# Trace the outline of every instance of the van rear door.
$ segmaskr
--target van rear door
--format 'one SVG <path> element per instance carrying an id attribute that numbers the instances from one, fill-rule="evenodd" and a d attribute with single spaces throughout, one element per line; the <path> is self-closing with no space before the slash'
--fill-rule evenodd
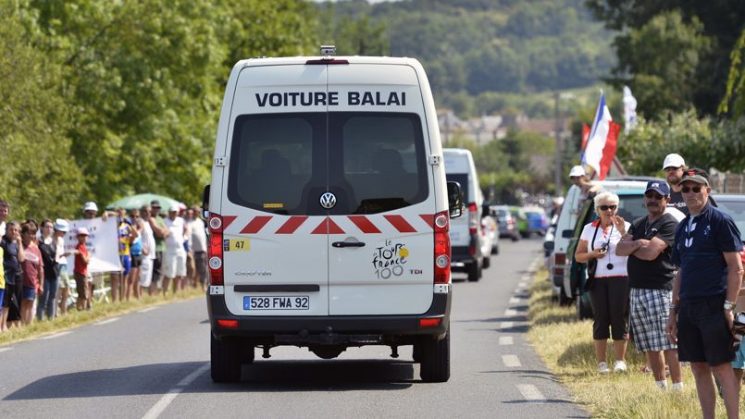
<path id="1" fill-rule="evenodd" d="M 339 92 L 339 106 L 329 108 L 329 191 L 342 191 L 341 206 L 329 209 L 329 315 L 416 314 L 426 312 L 433 299 L 434 253 L 433 219 L 436 207 L 432 167 L 427 163 L 430 151 L 424 106 L 416 72 L 412 67 L 404 65 L 353 64 L 328 66 L 329 92 Z"/>

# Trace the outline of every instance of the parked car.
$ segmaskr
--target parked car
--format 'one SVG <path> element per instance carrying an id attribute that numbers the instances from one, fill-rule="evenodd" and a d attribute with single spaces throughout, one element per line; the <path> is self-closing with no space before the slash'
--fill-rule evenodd
<path id="1" fill-rule="evenodd" d="M 511 206 L 510 211 L 515 221 L 516 226 L 518 233 L 520 237 L 525 238 L 529 237 L 528 221 L 527 216 L 525 212 L 521 207 Z"/>
<path id="2" fill-rule="evenodd" d="M 745 195 L 716 195 L 715 198 L 719 209 L 732 217 L 737 227 L 740 231 L 743 241 L 745 244 L 745 239 L 742 235 L 745 230 Z M 738 307 L 745 306 L 745 297 L 740 296 L 736 302 Z M 741 254 L 742 263 L 745 267 L 745 250 Z"/>
<path id="3" fill-rule="evenodd" d="M 574 255 L 583 226 L 597 219 L 593 199 L 586 199 L 579 214 L 572 238 L 567 250 L 571 262 L 569 269 L 565 269 L 564 286 L 562 291 L 566 292 L 565 298 L 574 298 L 578 319 L 592 318 L 592 310 L 588 293 L 584 292 L 584 286 L 587 280 L 586 264 L 576 262 Z M 643 196 L 646 189 L 647 181 L 604 181 L 602 185 L 604 189 L 619 195 L 619 206 L 616 214 L 630 222 L 635 219 L 646 215 L 647 211 L 644 205 Z"/>
<path id="4" fill-rule="evenodd" d="M 526 216 L 527 222 L 527 235 L 536 234 L 544 237 L 549 226 L 549 221 L 544 209 L 539 207 L 524 207 L 523 210 Z"/>
<path id="5" fill-rule="evenodd" d="M 490 206 L 491 214 L 496 217 L 498 222 L 500 238 L 509 238 L 513 241 L 518 241 L 520 237 L 517 227 L 516 220 L 513 216 L 508 206 L 504 205 Z"/>
<path id="6" fill-rule="evenodd" d="M 550 222 L 549 226 L 544 237 L 543 247 L 544 249 L 544 257 L 548 259 L 546 259 L 547 264 L 546 265 L 548 269 L 548 262 L 554 248 L 555 236 L 558 218 L 558 214 L 555 214 L 552 218 Z"/>
<path id="7" fill-rule="evenodd" d="M 496 221 L 491 215 L 487 215 L 481 218 L 481 233 L 483 237 L 482 246 L 482 255 L 485 255 L 483 261 L 483 268 L 485 269 L 490 266 L 490 259 L 489 255 L 497 255 L 499 252 L 499 241 L 498 226 Z"/>

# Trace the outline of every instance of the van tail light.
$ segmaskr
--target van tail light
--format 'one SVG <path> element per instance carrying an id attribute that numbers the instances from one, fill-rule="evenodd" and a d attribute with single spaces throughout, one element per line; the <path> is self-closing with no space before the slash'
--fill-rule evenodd
<path id="1" fill-rule="evenodd" d="M 435 214 L 433 227 L 434 231 L 434 284 L 449 284 L 451 281 L 451 247 L 449 233 L 449 218 L 448 211 L 445 211 Z"/>
<path id="2" fill-rule="evenodd" d="M 209 225 L 210 237 L 208 249 L 208 263 L 210 271 L 210 285 L 224 285 L 223 254 L 223 226 L 222 217 L 217 214 L 210 214 L 209 221 Z"/>
<path id="3" fill-rule="evenodd" d="M 469 235 L 473 235 L 477 234 L 479 222 L 478 215 L 478 208 L 476 202 L 472 202 L 467 205 L 468 211 Z"/>
<path id="4" fill-rule="evenodd" d="M 555 252 L 554 255 L 554 266 L 553 270 L 554 270 L 553 274 L 556 275 L 563 275 L 566 262 L 566 254 L 564 253 Z"/>

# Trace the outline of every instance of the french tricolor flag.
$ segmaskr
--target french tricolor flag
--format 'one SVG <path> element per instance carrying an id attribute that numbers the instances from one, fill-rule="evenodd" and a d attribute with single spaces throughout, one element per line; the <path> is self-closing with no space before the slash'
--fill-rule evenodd
<path id="1" fill-rule="evenodd" d="M 599 101 L 594 120 L 584 147 L 581 161 L 584 166 L 588 166 L 592 168 L 594 173 L 601 180 L 605 179 L 615 157 L 617 146 L 617 140 L 620 130 L 620 126 L 613 121 L 607 106 L 604 93 L 602 93 Z"/>

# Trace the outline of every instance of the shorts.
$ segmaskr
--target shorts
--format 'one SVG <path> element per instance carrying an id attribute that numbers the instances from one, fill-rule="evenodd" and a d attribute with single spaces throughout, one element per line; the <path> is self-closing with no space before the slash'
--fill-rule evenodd
<path id="1" fill-rule="evenodd" d="M 630 321 L 634 342 L 637 349 L 642 352 L 671 350 L 676 348 L 676 345 L 671 344 L 666 333 L 666 329 L 672 296 L 672 291 L 661 289 L 649 289 L 631 288 L 630 297 Z"/>
<path id="2" fill-rule="evenodd" d="M 183 251 L 179 252 L 165 252 L 163 256 L 162 275 L 166 278 L 184 277 L 186 274 L 186 252 Z"/>
<path id="3" fill-rule="evenodd" d="M 142 261 L 140 268 L 139 279 L 139 285 L 142 287 L 149 287 L 152 282 L 154 259 L 149 258 L 145 256 Z"/>
<path id="4" fill-rule="evenodd" d="M 132 263 L 130 255 L 120 255 L 120 261 L 123 269 L 122 274 L 126 276 L 130 271 L 132 266 Z"/>
<path id="5" fill-rule="evenodd" d="M 738 369 L 745 369 L 745 343 L 741 343 L 738 348 L 738 349 L 735 354 L 735 360 L 731 363 L 733 368 Z"/>
<path id="6" fill-rule="evenodd" d="M 0 290 L 0 307 L 5 307 L 4 297 L 5 293 L 5 289 L 3 288 L 1 289 Z"/>
<path id="7" fill-rule="evenodd" d="M 69 276 L 67 272 L 67 265 L 59 265 L 60 269 L 59 280 L 59 285 L 58 285 L 60 289 L 69 287 L 68 280 L 69 280 Z"/>
<path id="8" fill-rule="evenodd" d="M 132 255 L 131 258 L 131 264 L 132 268 L 138 268 L 140 267 L 142 263 L 143 257 L 142 255 Z"/>
<path id="9" fill-rule="evenodd" d="M 24 286 L 23 289 L 23 300 L 26 301 L 34 301 L 36 298 L 37 293 L 35 287 L 28 287 Z"/>
<path id="10" fill-rule="evenodd" d="M 681 301 L 679 308 L 677 324 L 678 332 L 678 350 L 680 362 L 707 362 L 711 367 L 734 361 L 735 355 L 732 345 L 733 338 L 724 315 L 723 304 L 726 296 L 717 296 Z"/>

